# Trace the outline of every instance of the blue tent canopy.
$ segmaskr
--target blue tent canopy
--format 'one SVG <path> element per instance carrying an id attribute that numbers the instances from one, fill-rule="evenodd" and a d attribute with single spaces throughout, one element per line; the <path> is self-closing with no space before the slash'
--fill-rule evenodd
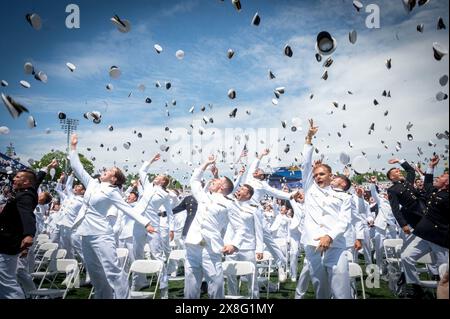
<path id="1" fill-rule="evenodd" d="M 302 171 L 297 167 L 282 167 L 275 170 L 270 176 L 268 181 L 271 186 L 280 189 L 282 184 L 286 184 L 290 189 L 298 188 L 302 188 Z"/>

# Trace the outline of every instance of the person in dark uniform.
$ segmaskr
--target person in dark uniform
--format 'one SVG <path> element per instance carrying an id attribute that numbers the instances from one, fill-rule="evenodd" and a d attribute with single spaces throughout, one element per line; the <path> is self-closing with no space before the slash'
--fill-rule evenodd
<path id="1" fill-rule="evenodd" d="M 392 211 L 399 225 L 405 234 L 409 235 L 423 216 L 423 211 L 425 207 L 424 199 L 414 186 L 415 180 L 415 169 L 410 164 L 403 160 L 391 159 L 388 164 L 393 164 L 400 163 L 406 172 L 406 179 L 403 175 L 402 171 L 398 168 L 392 168 L 387 173 L 387 178 L 394 184 L 387 190 Z"/>
<path id="2" fill-rule="evenodd" d="M 425 176 L 426 207 L 423 211 L 424 215 L 416 225 L 414 232 L 416 236 L 402 252 L 401 257 L 406 279 L 406 283 L 411 285 L 410 290 L 406 297 L 415 298 L 419 298 L 423 295 L 418 274 L 415 265 L 417 260 L 430 252 L 434 264 L 437 268 L 448 261 L 449 243 L 449 217 L 448 213 L 449 207 L 449 174 L 445 173 L 433 181 L 434 170 L 439 162 L 439 157 L 434 156 L 431 160 Z"/>
<path id="3" fill-rule="evenodd" d="M 24 299 L 25 296 L 17 281 L 16 275 L 17 265 L 19 255 L 24 258 L 28 252 L 28 248 L 32 246 L 34 237 L 36 233 L 36 223 L 34 211 L 38 203 L 38 195 L 37 190 L 46 175 L 46 171 L 41 171 L 37 174 L 31 170 L 21 170 L 15 176 L 13 180 L 13 189 L 14 193 L 0 209 L 0 299 Z M 57 163 L 55 159 L 48 167 L 56 167 Z"/>
<path id="4" fill-rule="evenodd" d="M 179 205 L 172 210 L 174 215 L 175 214 L 185 211 L 187 212 L 187 216 L 185 222 L 182 233 L 183 240 L 186 236 L 190 226 L 195 217 L 195 215 L 197 211 L 198 204 L 196 199 L 191 195 L 187 195 L 182 201 Z"/>

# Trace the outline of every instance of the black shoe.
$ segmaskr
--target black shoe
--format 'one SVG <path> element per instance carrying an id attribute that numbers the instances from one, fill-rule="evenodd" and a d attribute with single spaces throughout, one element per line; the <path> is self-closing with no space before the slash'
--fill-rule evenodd
<path id="1" fill-rule="evenodd" d="M 412 284 L 410 288 L 407 292 L 406 297 L 412 299 L 423 299 L 424 295 L 424 292 L 421 286 L 414 284 Z"/>
<path id="2" fill-rule="evenodd" d="M 208 293 L 208 286 L 207 282 L 202 282 L 201 289 L 201 293 L 204 294 Z"/>
<path id="3" fill-rule="evenodd" d="M 403 286 L 406 282 L 405 274 L 403 273 L 402 272 L 397 282 L 398 287 L 399 286 Z"/>
<path id="4" fill-rule="evenodd" d="M 438 281 L 439 283 L 440 279 L 440 276 L 438 275 L 433 275 L 431 278 L 432 281 Z"/>

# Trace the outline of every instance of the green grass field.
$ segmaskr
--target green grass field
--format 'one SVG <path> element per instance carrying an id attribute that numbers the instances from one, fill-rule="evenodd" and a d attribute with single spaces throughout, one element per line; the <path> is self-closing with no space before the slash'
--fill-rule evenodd
<path id="1" fill-rule="evenodd" d="M 380 282 L 380 288 L 375 288 L 371 289 L 365 288 L 366 296 L 367 299 L 396 299 L 397 297 L 393 295 L 391 291 L 389 290 L 387 282 L 381 279 Z M 280 285 L 279 291 L 275 292 L 270 292 L 269 299 L 294 299 L 296 284 L 289 280 Z M 169 299 L 183 299 L 183 295 L 184 281 L 169 281 Z M 87 299 L 89 295 L 91 287 L 82 287 L 78 289 L 72 289 L 66 299 Z M 315 299 L 314 293 L 311 283 L 304 299 Z M 358 280 L 356 285 L 358 289 L 358 298 L 362 299 L 362 294 L 360 281 Z M 277 282 L 276 275 L 276 271 L 271 277 L 271 282 L 276 283 Z M 266 299 L 266 292 L 261 291 L 260 295 L 261 299 Z M 241 290 L 245 295 L 246 287 L 245 283 L 241 286 Z M 303 263 L 303 257 L 301 257 L 299 263 L 299 269 L 300 271 Z M 365 273 L 364 264 L 360 259 L 360 264 L 363 268 L 363 272 Z M 208 298 L 207 294 L 202 294 L 202 299 Z M 159 293 L 156 297 L 159 298 Z"/>

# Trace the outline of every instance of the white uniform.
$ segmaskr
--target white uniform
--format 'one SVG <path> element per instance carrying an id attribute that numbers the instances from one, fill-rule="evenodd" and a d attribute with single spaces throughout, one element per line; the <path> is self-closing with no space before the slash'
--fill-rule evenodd
<path id="1" fill-rule="evenodd" d="M 112 187 L 109 183 L 101 183 L 97 180 L 92 178 L 83 168 L 76 151 L 72 150 L 70 153 L 70 160 L 72 168 L 76 175 L 86 188 L 83 204 L 74 223 L 74 228 L 76 228 L 76 233 L 82 236 L 82 247 L 87 269 L 96 292 L 94 296 L 98 299 L 123 299 L 127 298 L 129 289 L 127 279 L 125 273 L 121 270 L 117 256 L 113 230 L 106 217 L 106 215 L 111 206 L 115 206 L 135 219 L 143 227 L 149 223 L 149 219 L 141 215 L 141 211 L 130 206 L 124 202 L 119 191 L 116 187 Z"/>
<path id="2" fill-rule="evenodd" d="M 203 276 L 205 276 L 208 286 L 208 293 L 210 298 L 217 299 L 224 299 L 223 283 L 222 252 L 224 244 L 222 234 L 230 221 L 236 235 L 231 243 L 226 243 L 240 249 L 242 244 L 244 233 L 244 228 L 242 218 L 228 207 L 234 202 L 218 193 L 211 193 L 203 189 L 201 185 L 201 181 L 204 171 L 199 168 L 194 171 L 191 180 L 191 186 L 192 194 L 198 202 L 198 207 L 197 212 L 187 234 L 185 242 L 186 246 L 185 279 L 184 295 L 186 299 L 200 299 L 200 290 Z"/>
<path id="3" fill-rule="evenodd" d="M 169 194 L 162 186 L 155 185 L 148 180 L 147 172 L 151 162 L 145 162 L 139 172 L 141 183 L 143 187 L 142 195 L 138 203 L 135 207 L 142 211 L 144 216 L 150 220 L 151 225 L 155 228 L 157 232 L 152 234 L 147 234 L 139 225 L 135 224 L 133 231 L 134 242 L 133 243 L 134 253 L 136 260 L 145 259 L 144 252 L 144 247 L 147 242 L 149 244 L 151 257 L 158 260 L 165 262 L 166 260 L 162 245 L 160 222 L 160 209 L 162 205 L 165 209 L 167 214 L 170 229 L 173 229 L 173 217 Z M 160 288 L 162 292 L 163 297 L 167 296 L 168 280 L 166 267 L 164 266 L 160 284 Z M 145 276 L 135 274 L 133 277 L 133 289 L 139 290 L 144 282 Z"/>
<path id="4" fill-rule="evenodd" d="M 263 226 L 259 206 L 252 204 L 248 201 L 242 202 L 234 199 L 234 203 L 229 208 L 241 216 L 244 227 L 243 240 L 239 251 L 225 259 L 229 260 L 244 261 L 249 261 L 256 265 L 256 253 L 263 253 Z M 238 288 L 236 276 L 230 276 L 227 278 L 228 286 L 228 291 L 230 295 L 238 295 Z M 255 283 L 253 293 L 251 290 L 250 284 L 251 280 L 251 276 L 247 276 L 249 295 L 252 295 L 254 299 L 259 298 L 259 287 L 255 276 Z M 229 223 L 224 238 L 224 243 L 232 242 L 235 235 L 233 228 Z"/>
<path id="5" fill-rule="evenodd" d="M 252 186 L 254 190 L 254 194 L 251 199 L 255 205 L 260 205 L 260 201 L 264 198 L 265 195 L 269 195 L 279 199 L 286 200 L 290 200 L 291 194 L 274 188 L 269 185 L 266 181 L 262 181 L 254 178 L 253 174 L 259 166 L 260 161 L 257 157 L 250 166 L 245 180 L 245 184 Z M 264 242 L 270 252 L 275 259 L 277 266 L 278 264 L 279 269 L 283 269 L 287 264 L 287 260 L 282 250 L 274 241 L 269 228 L 267 224 L 264 224 Z"/>
<path id="6" fill-rule="evenodd" d="M 348 225 L 348 217 L 351 213 L 351 199 L 349 195 L 347 199 L 341 198 L 331 187 L 321 188 L 313 181 L 312 158 L 313 146 L 305 144 L 303 153 L 305 161 L 304 165 L 305 216 L 305 227 L 301 241 L 305 248 L 306 256 L 309 262 L 312 281 L 318 299 L 327 299 L 332 296 L 336 299 L 349 299 L 351 295 L 350 282 L 348 270 L 348 262 L 345 250 L 346 244 L 344 233 Z M 329 249 L 322 254 L 316 248 L 318 244 L 318 238 L 326 235 L 330 236 L 333 240 Z"/>
<path id="7" fill-rule="evenodd" d="M 297 275 L 298 261 L 298 257 L 300 252 L 301 230 L 303 229 L 304 217 L 303 205 L 292 200 L 290 202 L 294 212 L 292 219 L 289 226 L 289 239 L 290 247 L 289 256 L 290 272 L 290 276 L 292 281 L 296 281 Z"/>
<path id="8" fill-rule="evenodd" d="M 383 245 L 384 239 L 389 239 L 397 237 L 396 225 L 397 223 L 392 211 L 389 201 L 387 199 L 380 197 L 378 193 L 374 184 L 371 184 L 370 187 L 371 195 L 374 199 L 378 206 L 378 214 L 375 219 L 374 222 L 375 231 L 374 240 L 376 263 L 380 270 L 382 272 L 383 263 L 384 249 Z"/>

